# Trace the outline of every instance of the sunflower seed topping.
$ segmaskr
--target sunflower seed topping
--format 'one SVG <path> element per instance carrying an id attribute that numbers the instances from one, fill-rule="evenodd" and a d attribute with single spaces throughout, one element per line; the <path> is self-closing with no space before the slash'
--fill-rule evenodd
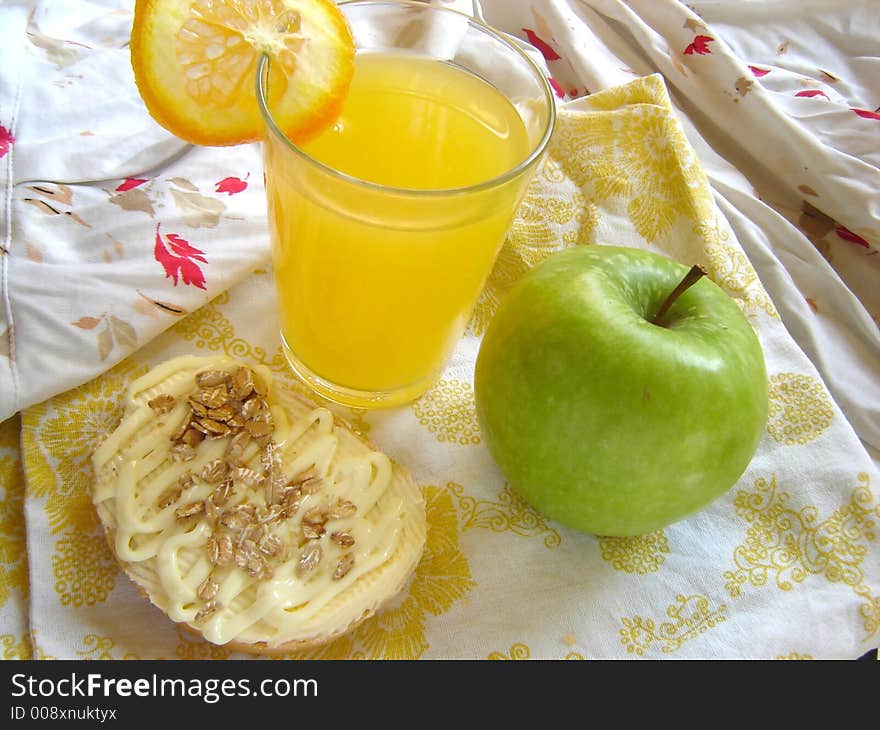
<path id="1" fill-rule="evenodd" d="M 204 601 L 209 601 L 217 595 L 219 588 L 219 584 L 209 575 L 199 586 L 196 592 L 197 597 Z"/>
<path id="2" fill-rule="evenodd" d="M 255 580 L 268 580 L 285 561 L 293 560 L 296 575 L 305 580 L 327 561 L 326 570 L 335 581 L 344 578 L 354 566 L 354 537 L 344 524 L 327 536 L 327 523 L 352 517 L 358 512 L 356 504 L 348 499 L 322 500 L 321 493 L 328 487 L 323 473 L 314 465 L 293 475 L 285 474 L 281 448 L 274 442 L 275 424 L 267 399 L 268 383 L 249 367 L 239 366 L 228 369 L 207 369 L 196 373 L 189 393 L 157 396 L 148 405 L 159 416 L 181 403 L 187 412 L 170 436 L 170 461 L 183 462 L 195 460 L 212 441 L 225 439 L 225 445 L 212 447 L 215 458 L 197 460 L 197 464 L 166 486 L 157 500 L 158 509 L 174 509 L 175 518 L 182 522 L 202 515 L 211 531 L 204 549 L 212 570 L 194 592 L 200 604 L 195 622 L 204 621 L 222 607 L 216 600 L 228 571 L 238 571 Z M 334 557 L 325 559 L 325 551 L 332 542 Z"/>
<path id="3" fill-rule="evenodd" d="M 195 428 L 188 428 L 179 441 L 195 449 L 204 439 L 204 433 Z"/>
<path id="4" fill-rule="evenodd" d="M 333 574 L 333 580 L 339 580 L 349 573 L 354 564 L 354 553 L 348 552 L 343 555 L 336 567 Z"/>
<path id="5" fill-rule="evenodd" d="M 322 549 L 320 544 L 316 542 L 312 542 L 307 544 L 300 556 L 297 566 L 296 571 L 299 576 L 304 576 L 309 574 L 316 569 L 322 558 Z"/>
<path id="6" fill-rule="evenodd" d="M 249 368 L 243 367 L 239 367 L 232 373 L 231 380 L 231 391 L 234 397 L 240 399 L 245 398 L 253 392 L 254 388 L 254 381 L 252 372 Z"/>
<path id="7" fill-rule="evenodd" d="M 171 441 L 175 442 L 182 438 L 189 427 L 192 419 L 192 411 L 189 410 L 183 420 L 176 430 L 170 436 Z"/>
<path id="8" fill-rule="evenodd" d="M 229 466 L 223 459 L 214 459 L 206 464 L 203 468 L 200 474 L 200 478 L 207 483 L 212 485 L 217 484 L 223 480 L 229 472 Z"/>
<path id="9" fill-rule="evenodd" d="M 355 543 L 355 540 L 349 531 L 336 531 L 330 534 L 330 538 L 333 542 L 344 548 L 352 547 Z"/>
<path id="10" fill-rule="evenodd" d="M 195 400 L 199 402 L 208 408 L 218 408 L 226 404 L 229 399 L 229 394 L 225 384 L 221 384 L 214 387 L 205 388 L 195 396 Z"/>
<path id="11" fill-rule="evenodd" d="M 200 514 L 205 510 L 205 501 L 194 501 L 177 509 L 175 512 L 176 517 L 181 520 Z"/>
<path id="12" fill-rule="evenodd" d="M 258 546 L 259 551 L 270 558 L 280 555 L 283 549 L 283 545 L 280 539 L 277 535 L 271 534 L 263 538 L 260 542 Z"/>
<path id="13" fill-rule="evenodd" d="M 340 499 L 331 507 L 324 511 L 326 520 L 329 521 L 342 519 L 354 516 L 357 510 L 356 506 L 352 501 Z"/>
<path id="14" fill-rule="evenodd" d="M 160 496 L 157 501 L 157 506 L 161 509 L 165 509 L 177 501 L 181 495 L 182 491 L 178 486 L 172 486 L 165 490 Z"/>
<path id="15" fill-rule="evenodd" d="M 183 442 L 179 442 L 171 448 L 170 452 L 172 460 L 183 462 L 189 461 L 195 458 L 196 452 L 193 446 Z"/>
<path id="16" fill-rule="evenodd" d="M 194 620 L 196 623 L 200 623 L 209 617 L 220 608 L 220 604 L 215 600 L 209 600 L 202 606 L 195 616 Z"/>
<path id="17" fill-rule="evenodd" d="M 246 430 L 254 437 L 257 438 L 270 435 L 273 430 L 273 426 L 271 423 L 263 421 L 249 420 L 245 425 Z"/>
<path id="18" fill-rule="evenodd" d="M 229 376 L 225 371 L 219 370 L 208 370 L 197 373 L 195 377 L 196 384 L 201 388 L 211 388 L 228 382 Z"/>
<path id="19" fill-rule="evenodd" d="M 166 413 L 173 409 L 176 402 L 175 398 L 168 394 L 162 394 L 150 400 L 147 405 L 159 415 Z"/>

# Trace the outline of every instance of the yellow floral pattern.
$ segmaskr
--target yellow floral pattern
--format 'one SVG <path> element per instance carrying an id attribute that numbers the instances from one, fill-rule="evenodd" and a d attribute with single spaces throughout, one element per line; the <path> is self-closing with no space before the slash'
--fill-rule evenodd
<path id="1" fill-rule="evenodd" d="M 482 335 L 503 297 L 523 274 L 554 252 L 568 246 L 591 243 L 593 231 L 599 219 L 598 207 L 577 187 L 571 186 L 563 198 L 559 193 L 545 194 L 544 188 L 547 182 L 558 182 L 565 177 L 565 162 L 568 154 L 554 137 L 549 144 L 547 154 L 538 165 L 533 182 L 528 189 L 487 282 L 475 307 L 468 331 L 477 336 Z"/>
<path id="2" fill-rule="evenodd" d="M 0 423 L 0 451 L 7 452 L 17 452 L 20 444 L 20 415 L 15 415 Z"/>
<path id="3" fill-rule="evenodd" d="M 83 637 L 82 648 L 76 651 L 76 656 L 81 659 L 100 660 L 110 660 L 119 658 L 129 660 L 137 660 L 141 658 L 136 654 L 132 652 L 127 652 L 119 657 L 113 655 L 112 651 L 115 647 L 115 640 L 111 637 L 94 634 L 90 634 Z"/>
<path id="4" fill-rule="evenodd" d="M 774 319 L 779 319 L 779 315 L 769 296 L 761 285 L 756 272 L 742 250 L 731 245 L 723 245 L 719 242 L 712 242 L 705 245 L 706 264 L 704 268 L 711 279 L 738 303 L 746 314 L 760 310 Z"/>
<path id="5" fill-rule="evenodd" d="M 62 605 L 75 607 L 90 606 L 105 601 L 115 586 L 119 571 L 118 566 L 106 543 L 103 534 L 87 534 L 76 528 L 71 528 L 57 541 L 52 560 L 52 567 L 55 579 L 55 590 Z"/>
<path id="6" fill-rule="evenodd" d="M 669 553 L 669 544 L 665 531 L 661 529 L 644 535 L 632 537 L 598 537 L 601 558 L 610 563 L 614 569 L 628 573 L 645 574 L 651 572 L 657 572 L 665 561 L 665 554 Z"/>
<path id="7" fill-rule="evenodd" d="M 59 535 L 51 560 L 55 589 L 61 604 L 78 608 L 104 602 L 115 587 L 119 572 L 118 566 L 108 547 L 91 501 L 92 470 L 90 456 L 94 449 L 117 425 L 122 413 L 121 400 L 129 379 L 137 374 L 132 365 L 124 361 L 98 379 L 28 410 L 23 420 L 23 429 L 28 432 L 24 452 L 25 465 L 30 476 L 28 484 L 29 496 L 45 499 L 44 506 L 51 532 Z"/>
<path id="8" fill-rule="evenodd" d="M 685 218 L 699 234 L 701 222 L 712 218 L 713 202 L 707 179 L 697 156 L 688 143 L 677 117 L 673 114 L 665 85 L 659 76 L 651 75 L 617 88 L 591 95 L 586 101 L 592 108 L 606 113 L 589 115 L 567 144 L 567 150 L 576 150 L 582 179 L 594 180 L 593 197 L 596 201 L 624 198 L 630 219 L 638 232 L 648 243 L 655 243 L 669 234 L 678 219 Z"/>
<path id="9" fill-rule="evenodd" d="M 575 189 L 570 196 L 563 197 L 541 196 L 527 193 L 519 208 L 509 235 L 511 244 L 519 253 L 525 263 L 531 268 L 544 260 L 550 253 L 561 248 L 560 244 L 567 245 L 587 244 L 593 229 L 598 221 L 598 208 L 584 196 L 582 191 Z M 546 179 L 548 163 L 543 169 L 539 169 L 538 175 Z M 551 155 L 556 148 L 555 142 L 551 147 Z"/>
<path id="10" fill-rule="evenodd" d="M 29 432 L 24 449 L 25 465 L 29 475 L 28 484 L 29 496 L 45 498 L 48 520 L 53 534 L 74 527 L 86 532 L 95 530 L 98 526 L 98 520 L 91 502 L 91 453 L 118 424 L 122 414 L 122 399 L 128 381 L 136 375 L 131 364 L 124 361 L 98 379 L 28 410 L 23 421 L 23 428 Z"/>
<path id="11" fill-rule="evenodd" d="M 707 596 L 678 594 L 673 603 L 667 607 L 666 614 L 670 620 L 662 622 L 640 616 L 621 618 L 623 626 L 619 632 L 621 642 L 629 653 L 640 657 L 657 645 L 663 653 L 671 653 L 677 650 L 686 642 L 694 639 L 727 619 L 727 608 L 725 604 L 713 609 Z"/>
<path id="12" fill-rule="evenodd" d="M 510 647 L 506 653 L 496 651 L 490 653 L 487 657 L 488 660 L 526 660 L 531 658 L 531 651 L 527 644 L 515 643 Z"/>
<path id="13" fill-rule="evenodd" d="M 834 416 L 833 404 L 823 384 L 809 375 L 793 373 L 779 373 L 769 377 L 768 400 L 768 417 L 767 430 L 777 442 L 787 445 L 805 444 L 816 439 L 829 427 Z"/>
<path id="14" fill-rule="evenodd" d="M 17 636 L 10 634 L 4 634 L 0 636 L 0 646 L 2 646 L 2 654 L 0 657 L 4 660 L 29 660 L 33 658 L 32 647 L 29 635 Z"/>
<path id="15" fill-rule="evenodd" d="M 2 659 L 37 660 L 54 660 L 58 658 L 48 654 L 41 650 L 37 643 L 35 630 L 31 630 L 20 636 L 9 634 L 0 635 L 0 643 L 3 647 Z"/>
<path id="16" fill-rule="evenodd" d="M 779 590 L 789 591 L 812 575 L 823 577 L 831 583 L 841 583 L 852 588 L 855 593 L 868 601 L 860 610 L 866 632 L 870 636 L 878 631 L 878 601 L 866 584 L 862 563 L 868 551 L 865 543 L 875 539 L 875 516 L 880 516 L 880 505 L 875 505 L 868 474 L 861 473 L 856 477 L 861 484 L 851 491 L 849 502 L 820 522 L 816 507 L 807 506 L 797 511 L 787 505 L 791 495 L 778 489 L 776 477 L 756 479 L 753 491 L 739 490 L 734 501 L 737 513 L 749 523 L 745 542 L 734 550 L 735 569 L 724 572 L 726 588 L 731 597 L 738 598 L 746 584 L 756 587 L 765 586 L 771 578 Z"/>
<path id="17" fill-rule="evenodd" d="M 464 486 L 450 481 L 446 486 L 457 499 L 459 507 L 462 511 L 462 531 L 478 528 L 501 532 L 509 531 L 524 537 L 543 537 L 544 545 L 548 548 L 558 547 L 563 541 L 558 531 L 549 525 L 545 519 L 507 485 L 499 493 L 497 501 L 478 500 L 464 493 Z"/>
<path id="18" fill-rule="evenodd" d="M 524 274 L 529 270 L 529 266 L 521 255 L 509 235 L 497 257 L 491 274 L 479 297 L 467 329 L 468 333 L 479 337 L 484 334 L 503 297 Z"/>
<path id="19" fill-rule="evenodd" d="M 492 651 L 487 657 L 488 660 L 526 660 L 531 659 L 531 650 L 529 646 L 523 643 L 515 643 L 510 646 L 507 652 Z M 569 652 L 562 658 L 565 660 L 585 660 L 584 656 L 577 652 Z"/>
<path id="20" fill-rule="evenodd" d="M 859 595 L 868 601 L 861 605 L 859 611 L 863 621 L 863 626 L 867 636 L 874 636 L 880 629 L 880 596 L 872 596 L 868 587 L 860 586 L 855 590 Z"/>
<path id="21" fill-rule="evenodd" d="M 24 501 L 25 481 L 18 450 L 20 427 L 20 417 L 16 415 L 0 424 L 0 608 L 4 605 L 16 591 L 24 602 L 29 596 L 28 568 L 26 550 L 26 538 L 24 516 Z"/>
<path id="22" fill-rule="evenodd" d="M 452 379 L 442 379 L 411 407 L 422 426 L 426 427 L 440 443 L 457 443 L 463 445 L 475 445 L 481 443 L 480 432 L 476 414 L 473 386 L 469 382 Z"/>
<path id="23" fill-rule="evenodd" d="M 229 356 L 252 361 L 264 365 L 277 372 L 284 371 L 287 367 L 281 347 L 270 357 L 264 348 L 254 346 L 246 340 L 236 337 L 234 326 L 219 308 L 229 302 L 228 290 L 214 298 L 211 302 L 192 313 L 174 325 L 174 331 L 187 341 L 192 343 L 197 349 L 206 350 L 210 353 L 223 353 Z"/>
<path id="24" fill-rule="evenodd" d="M 222 342 L 232 340 L 235 336 L 235 330 L 231 323 L 220 311 L 219 307 L 228 303 L 230 296 L 228 290 L 219 294 L 207 304 L 200 307 L 176 323 L 173 328 L 176 333 L 199 348 L 207 348 L 215 352 L 219 350 Z"/>
<path id="25" fill-rule="evenodd" d="M 775 658 L 778 660 L 790 660 L 794 661 L 807 660 L 814 660 L 814 657 L 808 654 L 804 654 L 796 652 L 791 652 L 787 655 L 779 655 Z"/>
<path id="26" fill-rule="evenodd" d="M 467 558 L 459 546 L 459 519 L 452 493 L 447 489 L 427 485 L 422 491 L 425 497 L 428 527 L 426 549 L 408 589 L 397 601 L 337 640 L 317 649 L 291 654 L 289 659 L 418 659 L 430 647 L 425 635 L 428 616 L 437 616 L 449 610 L 455 602 L 467 595 L 476 584 L 472 578 Z"/>
<path id="27" fill-rule="evenodd" d="M 719 226 L 709 184 L 699 160 L 688 141 L 672 108 L 664 82 L 655 74 L 585 98 L 593 112 L 561 110 L 547 153 L 538 167 L 469 324 L 470 334 L 483 335 L 502 298 L 522 275 L 553 252 L 569 246 L 595 243 L 600 219 L 607 213 L 626 215 L 646 244 L 667 243 L 680 256 L 689 258 L 702 251 L 702 246 L 728 239 L 728 233 Z M 745 292 L 763 308 L 772 307 L 753 273 Z M 692 236 L 680 237 L 675 227 L 682 220 Z M 689 238 L 687 251 L 679 251 L 681 238 Z M 726 246 L 724 252 L 740 252 Z"/>

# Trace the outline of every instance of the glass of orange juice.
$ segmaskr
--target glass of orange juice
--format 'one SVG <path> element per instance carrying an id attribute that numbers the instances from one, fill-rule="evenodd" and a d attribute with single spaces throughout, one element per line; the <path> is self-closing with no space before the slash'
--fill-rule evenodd
<path id="1" fill-rule="evenodd" d="M 264 80 L 257 95 L 269 129 L 263 147 L 272 252 L 283 349 L 294 372 L 325 398 L 356 407 L 393 407 L 416 399 L 437 379 L 463 331 L 555 123 L 554 96 L 542 72 L 516 44 L 464 13 L 420 3 L 370 0 L 341 3 L 357 46 L 353 79 L 340 117 L 329 129 L 298 147 L 285 137 L 273 120 Z"/>

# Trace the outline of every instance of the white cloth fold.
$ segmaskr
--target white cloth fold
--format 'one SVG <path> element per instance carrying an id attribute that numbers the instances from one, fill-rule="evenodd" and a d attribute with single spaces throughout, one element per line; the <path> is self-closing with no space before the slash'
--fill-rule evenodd
<path id="1" fill-rule="evenodd" d="M 268 239 L 259 145 L 201 149 L 184 143 L 156 124 L 147 112 L 135 86 L 128 53 L 132 2 L 96 2 L 32 3 L 0 8 L 4 59 L 0 72 L 0 122 L 13 138 L 2 161 L 3 293 L 3 318 L 0 322 L 0 419 L 96 376 L 268 260 Z"/>

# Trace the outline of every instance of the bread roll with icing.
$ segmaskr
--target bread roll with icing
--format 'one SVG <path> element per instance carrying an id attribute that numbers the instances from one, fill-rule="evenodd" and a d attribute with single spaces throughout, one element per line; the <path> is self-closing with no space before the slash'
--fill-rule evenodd
<path id="1" fill-rule="evenodd" d="M 424 502 L 410 475 L 327 411 L 272 385 L 271 373 L 263 367 L 248 368 L 230 357 L 182 357 L 165 362 L 131 383 L 121 424 L 92 454 L 95 476 L 93 500 L 113 551 L 126 572 L 159 609 L 214 643 L 253 653 L 283 653 L 324 643 L 354 627 L 402 590 L 423 553 L 426 531 Z"/>

